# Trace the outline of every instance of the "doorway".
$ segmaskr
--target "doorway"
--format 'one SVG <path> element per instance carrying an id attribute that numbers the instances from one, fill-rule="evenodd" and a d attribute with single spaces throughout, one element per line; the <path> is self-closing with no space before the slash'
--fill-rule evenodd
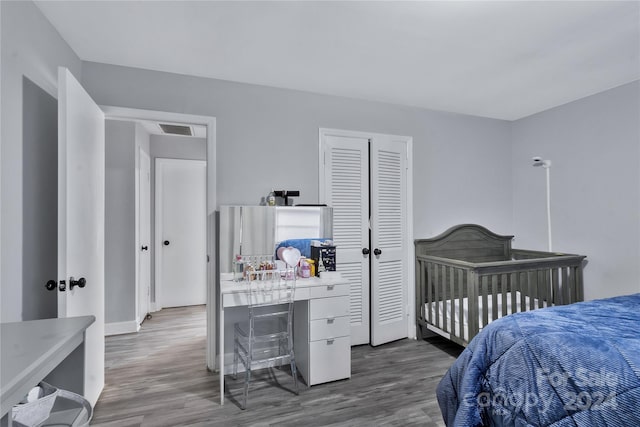
<path id="1" fill-rule="evenodd" d="M 351 282 L 351 329 L 352 345 L 367 344 L 377 345 L 398 339 L 416 336 L 411 324 L 414 289 L 409 286 L 414 276 L 411 260 L 413 259 L 412 230 L 412 178 L 411 165 L 412 137 L 328 129 L 320 129 L 320 201 L 334 208 L 334 240 L 339 250 L 336 262 L 338 271 Z"/>
<path id="2" fill-rule="evenodd" d="M 107 119 L 124 121 L 145 122 L 143 121 L 162 122 L 177 124 L 190 124 L 204 127 L 206 131 L 206 198 L 206 244 L 208 259 L 215 259 L 215 234 L 214 224 L 216 200 L 216 184 L 215 171 L 213 167 L 216 163 L 216 119 L 213 117 L 145 110 L 108 106 L 101 106 Z M 212 263 L 207 262 L 206 270 L 206 304 L 207 318 L 206 323 L 207 335 L 206 358 L 207 367 L 213 371 L 215 365 L 215 341 L 216 321 L 215 317 L 216 309 L 215 280 Z M 152 298 L 150 311 L 157 309 L 155 298 Z M 154 296 L 153 278 L 150 292 Z M 150 242 L 149 249 L 153 248 L 154 242 Z M 143 244 L 136 248 L 142 249 Z M 135 288 L 140 288 L 138 283 Z M 154 271 L 153 265 L 150 271 Z"/>

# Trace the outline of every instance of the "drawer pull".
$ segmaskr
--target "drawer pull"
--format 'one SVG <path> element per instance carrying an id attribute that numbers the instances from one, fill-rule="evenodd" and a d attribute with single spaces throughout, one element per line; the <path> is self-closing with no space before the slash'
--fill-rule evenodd
<path id="1" fill-rule="evenodd" d="M 334 290 L 335 285 L 327 285 L 327 290 L 330 291 Z"/>
<path id="2" fill-rule="evenodd" d="M 326 340 L 327 344 L 328 345 L 332 345 L 334 343 L 335 339 L 334 338 L 330 338 Z"/>
<path id="3" fill-rule="evenodd" d="M 335 320 L 335 318 L 333 317 L 328 317 L 327 319 L 327 323 L 329 324 L 333 324 Z"/>

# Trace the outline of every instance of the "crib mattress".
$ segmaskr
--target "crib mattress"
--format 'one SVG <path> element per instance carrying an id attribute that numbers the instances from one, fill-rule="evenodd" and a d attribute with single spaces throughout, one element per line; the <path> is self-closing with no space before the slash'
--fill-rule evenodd
<path id="1" fill-rule="evenodd" d="M 459 317 L 459 309 L 460 299 L 434 302 L 425 304 L 425 314 L 431 310 L 431 316 L 434 326 L 444 330 L 444 311 L 446 308 L 447 320 L 446 328 L 450 327 L 453 306 L 454 329 L 451 333 L 468 341 L 469 334 L 468 327 L 468 319 L 469 315 L 468 306 L 468 297 L 462 298 L 463 314 L 463 322 L 461 323 Z M 507 315 L 520 311 L 525 311 L 520 308 L 521 298 L 521 293 L 516 290 L 516 306 L 512 308 L 512 301 L 511 292 L 505 293 L 505 300 L 503 303 L 503 293 L 497 294 L 497 306 L 498 318 L 503 317 L 503 304 L 506 304 L 506 311 Z M 479 295 L 477 304 L 478 308 L 478 323 L 481 331 L 483 327 L 483 308 L 482 297 Z M 493 295 L 488 295 L 487 303 L 488 319 L 489 324 L 492 320 L 493 304 Z M 529 296 L 525 296 L 525 304 L 528 310 L 531 302 Z M 538 308 L 538 299 L 534 298 L 533 305 Z M 436 324 L 436 305 L 438 308 L 438 321 Z M 541 306 L 546 307 L 548 302 L 543 301 Z"/>

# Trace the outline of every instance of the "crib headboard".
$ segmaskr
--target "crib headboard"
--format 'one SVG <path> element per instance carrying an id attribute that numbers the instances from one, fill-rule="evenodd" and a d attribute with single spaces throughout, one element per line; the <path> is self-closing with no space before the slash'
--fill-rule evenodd
<path id="1" fill-rule="evenodd" d="M 464 224 L 454 226 L 438 236 L 432 238 L 415 240 L 415 255 L 429 255 L 476 263 L 481 262 L 490 262 L 507 260 L 511 259 L 511 245 L 513 236 L 496 234 L 484 227 L 474 224 Z"/>

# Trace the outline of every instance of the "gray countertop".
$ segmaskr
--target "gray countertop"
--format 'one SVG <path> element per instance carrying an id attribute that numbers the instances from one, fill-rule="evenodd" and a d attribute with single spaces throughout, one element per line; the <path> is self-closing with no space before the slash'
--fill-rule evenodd
<path id="1" fill-rule="evenodd" d="M 59 318 L 0 324 L 0 417 L 4 415 L 27 394 L 30 389 L 35 386 L 68 356 L 84 340 L 84 332 L 95 320 L 95 316 L 79 316 L 81 317 Z"/>

